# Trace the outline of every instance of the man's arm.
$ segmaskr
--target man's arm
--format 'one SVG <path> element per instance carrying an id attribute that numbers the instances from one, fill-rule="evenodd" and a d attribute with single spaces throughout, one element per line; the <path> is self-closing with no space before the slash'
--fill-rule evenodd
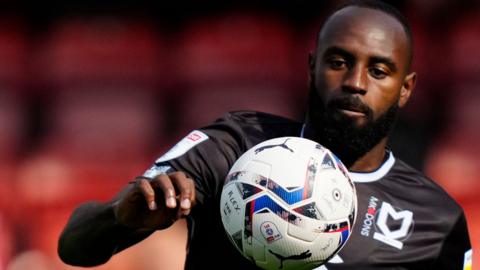
<path id="1" fill-rule="evenodd" d="M 457 219 L 456 223 L 445 240 L 443 244 L 442 249 L 439 255 L 435 264 L 431 269 L 436 269 L 440 270 L 443 269 L 447 270 L 456 269 L 465 269 L 466 264 L 471 263 L 471 247 L 466 220 L 463 214 Z M 468 256 L 470 256 L 470 261 L 468 261 Z"/>
<path id="2" fill-rule="evenodd" d="M 114 254 L 143 240 L 156 230 L 167 228 L 180 218 L 189 214 L 191 206 L 195 203 L 194 185 L 192 180 L 188 178 L 181 172 L 157 175 L 153 180 L 142 178 L 137 179 L 134 184 L 131 184 L 114 199 L 107 203 L 89 202 L 81 205 L 73 213 L 59 239 L 58 252 L 60 257 L 65 263 L 78 266 L 94 266 L 107 262 Z"/>
<path id="3" fill-rule="evenodd" d="M 59 256 L 65 263 L 78 266 L 93 266 L 105 263 L 109 260 L 112 255 L 121 250 L 140 241 L 148 236 L 152 232 L 136 232 L 132 229 L 117 223 L 114 214 L 113 207 L 111 203 L 104 204 L 96 202 L 88 202 L 78 207 L 73 213 L 59 240 L 58 251 Z"/>

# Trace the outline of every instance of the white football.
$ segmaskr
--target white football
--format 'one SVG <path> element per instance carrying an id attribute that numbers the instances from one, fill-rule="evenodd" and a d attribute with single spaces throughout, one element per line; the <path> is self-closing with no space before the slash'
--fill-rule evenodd
<path id="1" fill-rule="evenodd" d="M 334 256 L 345 244 L 350 234 L 357 213 L 357 200 L 355 188 L 344 165 L 332 152 L 314 141 L 297 137 L 281 137 L 265 141 L 251 148 L 236 161 L 230 170 L 222 190 L 220 210 L 224 228 L 234 246 L 248 259 L 263 269 L 314 269 Z"/>

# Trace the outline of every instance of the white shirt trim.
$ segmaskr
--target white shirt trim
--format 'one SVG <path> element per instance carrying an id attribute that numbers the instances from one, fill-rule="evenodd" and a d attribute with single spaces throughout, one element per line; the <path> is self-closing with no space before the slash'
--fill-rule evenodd
<path id="1" fill-rule="evenodd" d="M 187 152 L 192 148 L 198 144 L 204 141 L 209 139 L 208 135 L 198 130 L 194 130 L 181 140 L 174 146 L 169 150 L 162 156 L 155 161 L 155 164 L 157 164 L 177 158 L 181 156 Z"/>
<path id="2" fill-rule="evenodd" d="M 367 173 L 353 172 L 349 172 L 350 178 L 351 176 L 352 181 L 360 183 L 364 183 L 373 182 L 378 180 L 385 176 L 390 170 L 393 166 L 395 162 L 395 157 L 394 157 L 392 152 L 390 150 L 388 153 L 389 155 L 386 161 L 376 170 L 372 172 Z M 306 125 L 307 124 L 303 124 L 302 129 L 300 135 L 303 139 Z"/>
<path id="3" fill-rule="evenodd" d="M 302 126 L 301 132 L 300 133 L 300 137 L 303 138 L 304 138 L 304 134 L 306 125 L 305 122 Z"/>
<path id="4" fill-rule="evenodd" d="M 349 173 L 351 178 L 354 182 L 362 183 L 373 182 L 378 180 L 385 176 L 390 170 L 393 166 L 395 162 L 395 157 L 394 157 L 392 152 L 389 152 L 389 155 L 386 161 L 376 170 L 368 173 L 352 172 Z"/>

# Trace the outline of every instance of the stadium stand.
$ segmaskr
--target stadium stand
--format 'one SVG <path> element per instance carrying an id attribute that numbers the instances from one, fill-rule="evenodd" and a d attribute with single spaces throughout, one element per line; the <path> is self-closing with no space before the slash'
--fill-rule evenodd
<path id="1" fill-rule="evenodd" d="M 208 123 L 228 110 L 248 109 L 256 109 L 262 111 L 267 111 L 290 117 L 297 117 L 296 107 L 287 104 L 297 95 L 290 91 L 292 71 L 292 54 L 293 42 L 292 31 L 281 18 L 250 13 L 235 12 L 224 14 L 187 25 L 180 38 L 180 43 L 176 51 L 177 69 L 184 82 L 183 102 L 179 111 L 178 122 L 180 133 L 184 133 L 193 127 L 200 126 Z"/>

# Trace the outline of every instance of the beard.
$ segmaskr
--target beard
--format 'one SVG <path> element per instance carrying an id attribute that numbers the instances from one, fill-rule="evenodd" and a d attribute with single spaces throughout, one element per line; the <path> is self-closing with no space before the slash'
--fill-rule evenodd
<path id="1" fill-rule="evenodd" d="M 309 98 L 308 117 L 308 121 L 307 125 L 311 130 L 314 139 L 332 152 L 348 167 L 352 166 L 358 159 L 362 157 L 390 133 L 395 124 L 399 108 L 396 102 L 384 113 L 375 120 L 373 118 L 373 110 L 366 105 L 355 95 L 348 94 L 334 98 L 325 105 L 315 89 L 311 89 Z M 339 107 L 355 108 L 364 113 L 367 119 L 367 123 L 362 126 L 357 126 L 352 118 L 340 113 L 335 109 Z"/>

